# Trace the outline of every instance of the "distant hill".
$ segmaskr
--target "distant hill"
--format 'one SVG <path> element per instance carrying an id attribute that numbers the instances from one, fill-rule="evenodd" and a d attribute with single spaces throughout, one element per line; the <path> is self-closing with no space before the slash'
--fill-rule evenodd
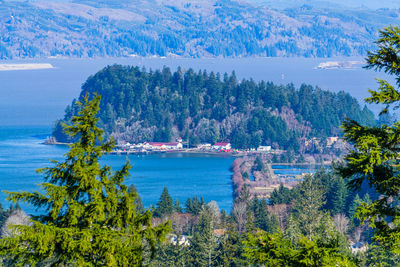
<path id="1" fill-rule="evenodd" d="M 316 57 L 345 56 L 365 55 L 366 51 L 373 48 L 373 41 L 377 36 L 377 30 L 390 24 L 399 24 L 399 10 L 381 9 L 376 11 L 367 9 L 326 8 L 319 6 L 304 5 L 293 8 L 281 10 L 275 9 L 273 3 L 261 5 L 245 1 L 213 0 L 174 1 L 160 0 L 80 0 L 72 2 L 56 2 L 0 1 L 0 59 L 50 57 L 119 57 L 139 55 L 145 56 L 218 57 L 256 56 L 293 56 Z"/>
<path id="2" fill-rule="evenodd" d="M 301 140 L 313 137 L 326 137 L 340 134 L 339 126 L 344 118 L 348 117 L 366 124 L 374 124 L 375 120 L 372 112 L 365 107 L 362 109 L 355 98 L 344 92 L 334 93 L 307 85 L 295 89 L 293 85 L 279 86 L 264 81 L 257 83 L 252 80 L 238 81 L 234 73 L 230 75 L 203 71 L 195 72 L 191 69 L 184 71 L 180 69 L 172 73 L 169 68 L 149 72 L 137 67 L 114 65 L 105 68 L 87 79 L 82 88 L 80 99 L 87 94 L 92 95 L 96 93 L 102 96 L 100 106 L 100 126 L 106 130 L 107 137 L 111 135 L 118 141 L 140 142 L 149 141 L 171 141 L 179 137 L 189 140 L 191 145 L 229 140 L 235 148 L 256 148 L 260 145 L 271 145 L 285 149 L 300 150 Z M 71 106 L 67 107 L 64 119 L 58 122 L 53 134 L 58 141 L 69 141 L 62 131 L 62 123 L 70 123 L 71 117 L 79 112 L 79 107 L 74 100 Z"/>
<path id="3" fill-rule="evenodd" d="M 351 8 L 374 9 L 385 9 L 383 8 L 392 9 L 396 9 L 400 8 L 400 1 L 396 0 L 348 0 L 244 0 L 253 3 L 264 4 L 268 6 L 273 6 L 274 8 L 281 9 L 299 7 L 303 5 L 310 5 L 317 8 L 336 8 L 347 9 Z"/>

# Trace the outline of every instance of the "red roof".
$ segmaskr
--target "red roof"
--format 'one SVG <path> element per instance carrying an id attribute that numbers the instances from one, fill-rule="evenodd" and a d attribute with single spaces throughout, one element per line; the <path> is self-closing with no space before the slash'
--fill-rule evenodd
<path id="1" fill-rule="evenodd" d="M 148 144 L 152 145 L 153 146 L 161 146 L 165 145 L 166 146 L 176 146 L 179 144 L 176 142 L 164 142 L 166 143 L 162 142 L 149 142 Z"/>
<path id="2" fill-rule="evenodd" d="M 215 143 L 215 146 L 226 146 L 230 143 L 226 143 L 220 142 L 222 143 Z"/>

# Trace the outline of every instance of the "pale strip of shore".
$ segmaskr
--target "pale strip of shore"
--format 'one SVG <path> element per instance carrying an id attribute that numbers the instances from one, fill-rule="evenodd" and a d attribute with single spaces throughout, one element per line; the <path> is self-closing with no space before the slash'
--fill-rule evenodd
<path id="1" fill-rule="evenodd" d="M 0 71 L 7 71 L 26 70 L 34 70 L 47 69 L 51 69 L 55 67 L 52 64 L 48 63 L 22 63 L 20 64 L 0 64 Z"/>
<path id="2" fill-rule="evenodd" d="M 318 65 L 315 69 L 351 69 L 355 68 L 360 67 L 366 63 L 365 61 L 326 61 L 328 62 L 323 62 Z"/>

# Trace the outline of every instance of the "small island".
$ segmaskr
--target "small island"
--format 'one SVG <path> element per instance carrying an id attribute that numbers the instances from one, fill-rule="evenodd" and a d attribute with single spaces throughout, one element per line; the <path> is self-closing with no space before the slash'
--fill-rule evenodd
<path id="1" fill-rule="evenodd" d="M 52 64 L 48 63 L 25 63 L 21 64 L 17 63 L 19 64 L 0 64 L 0 71 L 6 71 L 25 70 L 32 70 L 47 69 L 51 69 L 55 67 Z"/>
<path id="2" fill-rule="evenodd" d="M 362 61 L 326 61 L 328 62 L 323 62 L 317 65 L 316 69 L 353 69 L 359 67 L 365 63 Z"/>

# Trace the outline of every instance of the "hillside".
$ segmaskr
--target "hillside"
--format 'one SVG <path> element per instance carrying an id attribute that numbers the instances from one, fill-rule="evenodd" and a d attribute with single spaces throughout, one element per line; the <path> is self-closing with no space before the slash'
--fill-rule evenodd
<path id="1" fill-rule="evenodd" d="M 87 94 L 92 95 L 96 93 L 102 96 L 99 115 L 101 127 L 106 130 L 107 136 L 111 135 L 119 142 L 169 141 L 181 137 L 185 140 L 189 140 L 191 145 L 229 140 L 235 148 L 254 148 L 266 144 L 285 149 L 299 150 L 300 139 L 312 137 L 324 137 L 340 134 L 339 126 L 344 118 L 348 117 L 367 124 L 374 123 L 374 114 L 365 107 L 361 109 L 356 99 L 344 92 L 334 93 L 307 85 L 295 89 L 293 85 L 279 86 L 264 81 L 257 83 L 252 80 L 238 81 L 234 73 L 230 75 L 203 71 L 197 73 L 190 69 L 186 71 L 180 69 L 172 73 L 169 68 L 150 72 L 136 67 L 113 65 L 105 68 L 89 78 L 83 85 L 80 99 Z M 70 123 L 71 117 L 79 111 L 79 106 L 73 102 L 71 106 L 67 107 L 64 119 L 58 122 L 53 134 L 58 141 L 68 141 L 62 131 L 61 122 Z"/>
<path id="2" fill-rule="evenodd" d="M 259 56 L 294 56 L 319 57 L 363 55 L 373 47 L 372 40 L 376 39 L 377 30 L 390 24 L 400 24 L 399 11 L 386 9 L 373 10 L 313 7 L 306 5 L 290 9 L 278 10 L 271 5 L 251 3 L 247 1 L 211 0 L 179 1 L 153 0 L 110 0 L 104 1 L 78 0 L 73 2 L 54 2 L 0 1 L 0 59 L 51 57 L 103 57 L 148 56 L 211 57 Z"/>

